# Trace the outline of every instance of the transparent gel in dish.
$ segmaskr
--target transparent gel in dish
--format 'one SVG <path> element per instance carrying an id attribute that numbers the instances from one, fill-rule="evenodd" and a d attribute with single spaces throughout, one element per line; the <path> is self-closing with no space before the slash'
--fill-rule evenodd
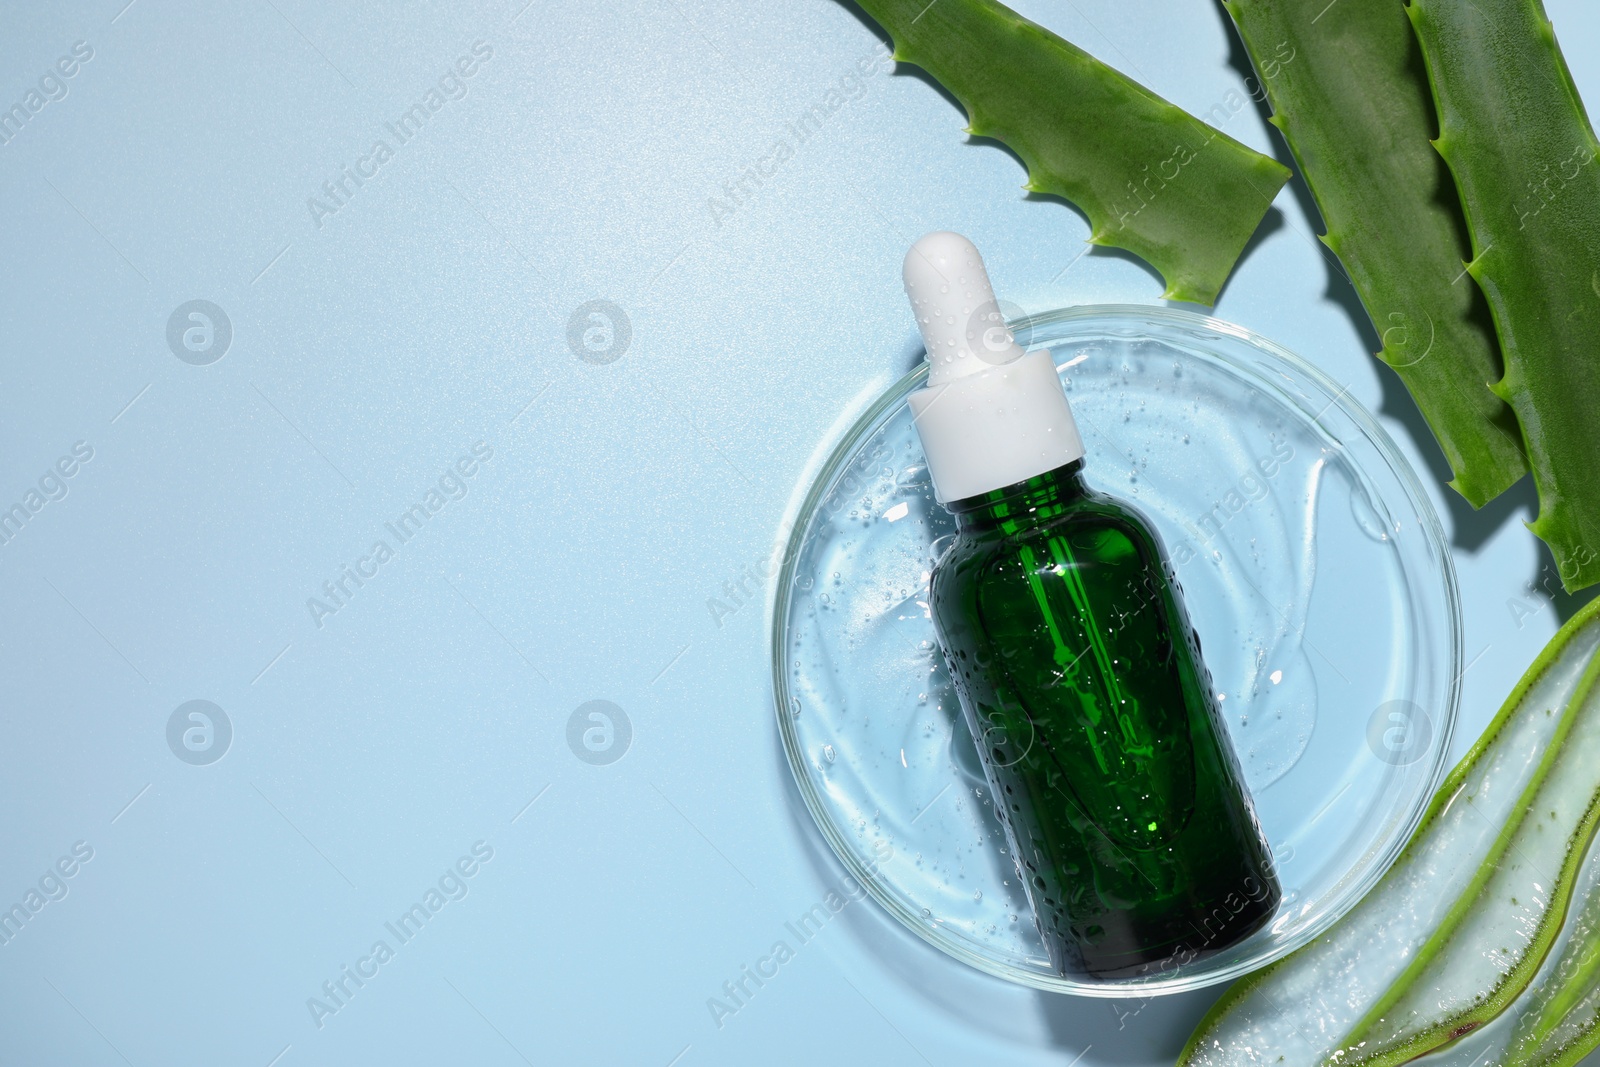
<path id="1" fill-rule="evenodd" d="M 1190 313 L 1145 307 L 1099 306 L 1045 313 L 1012 324 L 1019 344 L 1051 349 L 1085 442 L 1089 485 L 1133 503 L 1153 522 L 1175 569 L 1285 894 L 1273 922 L 1224 952 L 1123 980 L 1055 973 L 1046 957 L 933 632 L 927 606 L 929 572 L 954 530 L 951 517 L 935 502 L 905 399 L 925 379 L 925 365 L 903 379 L 865 413 L 830 455 L 797 508 L 778 581 L 773 638 L 775 704 L 784 747 L 806 805 L 835 854 L 892 915 L 935 946 L 983 971 L 1038 988 L 1104 996 L 1146 995 L 1212 985 L 1265 965 L 1310 940 L 1351 907 L 1398 855 L 1442 774 L 1458 703 L 1461 653 L 1455 576 L 1439 521 L 1411 469 L 1379 426 L 1336 384 L 1283 348 L 1236 326 Z"/>

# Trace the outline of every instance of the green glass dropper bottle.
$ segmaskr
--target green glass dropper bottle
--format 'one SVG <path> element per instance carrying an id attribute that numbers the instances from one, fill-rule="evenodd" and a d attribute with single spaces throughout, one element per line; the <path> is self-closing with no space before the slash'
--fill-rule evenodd
<path id="1" fill-rule="evenodd" d="M 1054 969 L 1103 977 L 1144 975 L 1225 949 L 1267 923 L 1277 907 L 1280 888 L 1172 570 L 1149 522 L 1133 507 L 1089 488 L 1082 479 L 1084 450 L 1049 351 L 1023 352 L 1004 325 L 977 250 L 961 235 L 939 232 L 921 238 L 905 258 L 904 279 L 929 355 L 928 384 L 909 398 L 938 499 L 954 514 L 958 534 L 933 569 L 929 602 L 936 631 Z"/>

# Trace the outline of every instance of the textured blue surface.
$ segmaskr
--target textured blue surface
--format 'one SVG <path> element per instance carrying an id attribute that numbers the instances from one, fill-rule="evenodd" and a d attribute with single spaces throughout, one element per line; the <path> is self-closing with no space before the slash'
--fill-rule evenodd
<path id="1" fill-rule="evenodd" d="M 1158 282 L 1132 259 L 1084 250 L 1081 216 L 1021 193 L 1022 169 L 1003 149 L 963 144 L 960 113 L 920 77 L 891 74 L 876 33 L 834 0 L 319 4 L 303 0 L 115 0 L 6 6 L 0 14 L 0 106 L 43 104 L 1 148 L 0 509 L 22 503 L 30 517 L 0 549 L 4 745 L 0 749 L 0 905 L 42 903 L 0 949 L 0 1060 L 17 1064 L 680 1063 L 1162 1064 L 1215 993 L 1148 1004 L 1077 1001 L 1005 986 L 941 957 L 859 901 L 802 944 L 785 927 L 841 879 L 796 801 L 770 719 L 764 605 L 746 572 L 766 559 L 802 472 L 842 415 L 906 370 L 917 348 L 896 275 L 903 249 L 926 229 L 960 229 L 983 248 L 1001 293 L 1025 308 L 1157 298 Z M 1411 404 L 1369 357 L 1349 293 L 1290 186 L 1216 310 L 1302 353 L 1377 411 L 1419 466 L 1432 454 Z M 1469 660 L 1460 746 L 1474 735 L 1558 621 L 1522 492 L 1471 520 L 1423 468 L 1458 545 Z M 1033 0 L 1018 7 L 1195 113 L 1243 99 L 1218 8 L 1156 0 Z M 1580 0 L 1549 0 L 1580 90 L 1600 101 L 1600 17 Z M 717 1021 L 706 1004 L 783 939 L 794 951 L 740 1009 Z M 613 701 L 632 728 L 598 758 L 568 721 L 590 700 Z M 232 330 L 184 342 L 180 306 L 198 298 L 221 307 Z M 232 731 L 209 738 L 168 721 L 192 699 L 220 706 Z M 1244 105 L 1223 128 L 1270 150 L 1260 114 Z M 603 322 L 573 313 L 593 299 L 616 303 L 609 354 Z M 787 125 L 816 104 L 827 116 L 802 142 Z M 416 903 L 429 918 L 404 939 L 388 928 Z M 386 527 L 419 503 L 405 538 Z"/>

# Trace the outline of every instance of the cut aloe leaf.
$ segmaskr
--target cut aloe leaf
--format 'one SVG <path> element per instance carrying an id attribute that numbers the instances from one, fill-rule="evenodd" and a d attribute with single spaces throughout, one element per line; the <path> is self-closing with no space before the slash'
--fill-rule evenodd
<path id="1" fill-rule="evenodd" d="M 1589 856 L 1586 883 L 1582 887 L 1584 903 L 1569 920 L 1560 941 L 1542 970 L 1537 982 L 1517 1004 L 1518 1017 L 1501 1061 L 1508 1067 L 1571 1067 L 1600 1045 L 1600 855 Z"/>
<path id="2" fill-rule="evenodd" d="M 1229 1067 L 1270 1063 L 1399 1064 L 1466 1033 L 1500 1012 L 1532 977 L 1558 929 L 1587 843 L 1593 835 L 1600 781 L 1600 658 L 1600 601 L 1595 601 L 1564 626 L 1525 674 L 1488 728 L 1444 782 L 1404 852 L 1374 890 L 1330 930 L 1298 952 L 1234 985 L 1203 1020 L 1179 1058 L 1181 1067 Z"/>
<path id="3" fill-rule="evenodd" d="M 1028 190 L 1061 196 L 1085 211 L 1091 226 L 1091 243 L 1123 248 L 1148 261 L 1165 279 L 1169 299 L 1211 304 L 1290 172 L 1280 164 L 1212 128 L 1044 28 L 991 0 L 861 0 L 859 5 L 893 37 L 896 59 L 922 67 L 959 100 L 968 113 L 968 133 L 1000 140 L 1019 155 L 1029 169 Z"/>

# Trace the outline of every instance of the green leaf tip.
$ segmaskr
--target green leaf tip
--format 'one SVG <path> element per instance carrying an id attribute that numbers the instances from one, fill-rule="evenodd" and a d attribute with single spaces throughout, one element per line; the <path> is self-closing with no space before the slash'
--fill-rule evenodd
<path id="1" fill-rule="evenodd" d="M 1008 145 L 1028 167 L 1028 191 L 1059 196 L 1078 206 L 1090 220 L 1093 243 L 1126 249 L 1150 263 L 1164 278 L 1170 298 L 1211 305 L 1290 171 L 1178 108 L 1063 39 L 992 0 L 861 0 L 861 7 L 893 37 L 896 56 L 923 68 L 955 96 L 967 112 L 969 129 Z M 1244 107 L 1244 95 L 1236 94 L 1239 106 L 1220 106 L 1225 119 Z"/>

